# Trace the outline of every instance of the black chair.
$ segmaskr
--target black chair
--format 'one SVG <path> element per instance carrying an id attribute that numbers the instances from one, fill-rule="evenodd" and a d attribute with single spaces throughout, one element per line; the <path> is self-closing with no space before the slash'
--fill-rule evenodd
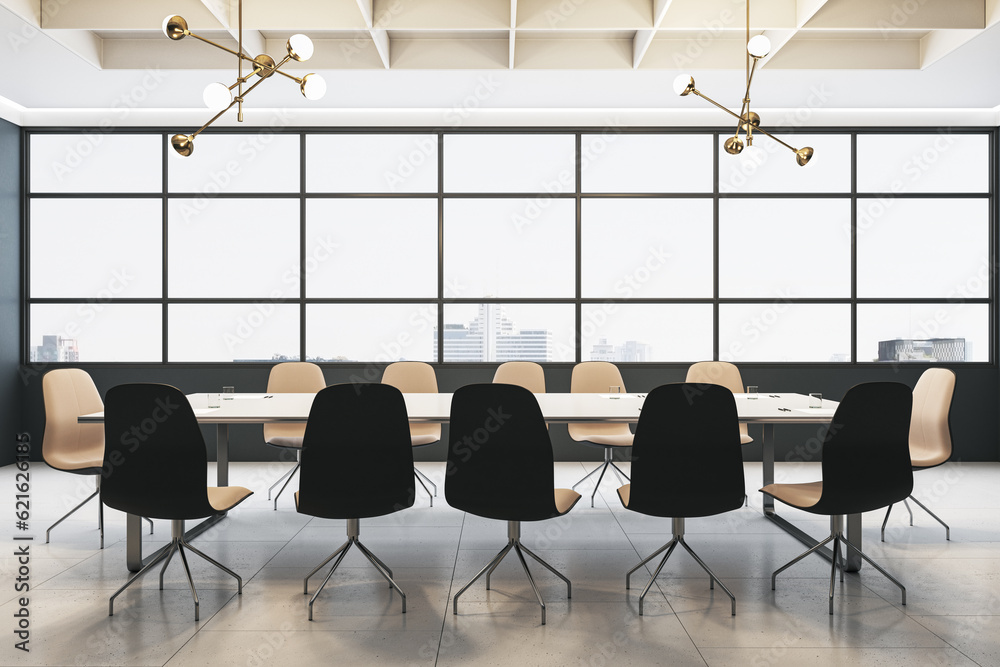
<path id="1" fill-rule="evenodd" d="M 736 613 L 735 597 L 684 540 L 685 518 L 710 516 L 741 508 L 745 496 L 741 435 L 736 405 L 732 392 L 724 386 L 712 384 L 678 383 L 658 386 L 645 398 L 635 434 L 632 451 L 631 483 L 618 488 L 619 497 L 626 508 L 647 515 L 672 518 L 672 539 L 629 571 L 626 576 L 626 589 L 630 588 L 630 576 L 663 551 L 667 551 L 639 597 L 639 614 L 643 615 L 643 600 L 676 546 L 680 544 L 710 576 L 710 589 L 717 580 L 731 600 L 732 616 Z"/>
<path id="2" fill-rule="evenodd" d="M 347 519 L 347 541 L 307 575 L 304 580 L 304 594 L 308 594 L 308 580 L 332 559 L 338 558 L 309 602 L 309 621 L 313 620 L 313 604 L 351 547 L 355 545 L 402 598 L 402 613 L 406 613 L 406 595 L 392 578 L 392 570 L 359 541 L 359 519 L 387 515 L 413 506 L 415 493 L 412 448 L 405 402 L 400 391 L 389 385 L 377 383 L 334 384 L 320 391 L 313 401 L 304 435 L 300 466 L 300 486 L 295 498 L 297 511 L 311 516 L 334 519 Z M 357 471 L 359 474 L 341 475 L 342 471 Z"/>
<path id="3" fill-rule="evenodd" d="M 508 521 L 508 543 L 477 575 L 453 597 L 453 613 L 457 615 L 458 598 L 485 573 L 486 589 L 490 589 L 490 575 L 513 548 L 518 557 L 541 608 L 541 623 L 545 625 L 545 605 L 524 559 L 525 552 L 567 584 L 567 598 L 571 597 L 571 582 L 520 542 L 520 525 L 522 521 L 536 521 L 561 516 L 571 510 L 581 496 L 571 489 L 554 489 L 553 454 L 546 425 L 534 395 L 523 387 L 506 384 L 476 384 L 462 387 L 453 394 L 450 419 L 450 444 L 448 449 L 445 492 L 448 505 L 478 516 Z"/>
<path id="4" fill-rule="evenodd" d="M 849 390 L 840 404 L 824 439 L 822 453 L 822 482 L 768 485 L 760 490 L 791 506 L 811 513 L 831 516 L 831 532 L 829 536 L 774 572 L 772 576 L 772 591 L 778 574 L 833 540 L 828 613 L 832 614 L 836 571 L 839 566 L 841 583 L 845 577 L 839 544 L 849 547 L 902 590 L 902 605 L 906 604 L 906 588 L 844 536 L 844 516 L 883 508 L 907 498 L 911 494 L 913 483 L 908 438 L 911 416 L 912 397 L 910 389 L 901 383 L 875 382 L 857 385 Z"/>
<path id="5" fill-rule="evenodd" d="M 145 517 L 171 520 L 172 537 L 169 546 L 146 565 L 113 594 L 109 601 L 109 615 L 113 616 L 115 598 L 160 561 L 164 561 L 159 578 L 162 591 L 164 573 L 175 552 L 180 554 L 195 603 L 195 621 L 199 620 L 199 600 L 185 554 L 188 549 L 238 580 L 238 592 L 242 594 L 242 580 L 240 576 L 190 545 L 184 538 L 185 520 L 203 518 L 224 514 L 251 495 L 252 491 L 241 486 L 208 487 L 206 483 L 207 456 L 205 443 L 193 411 L 185 396 L 175 387 L 159 384 L 124 384 L 108 390 L 105 402 L 105 444 L 101 485 L 101 502 L 109 507 Z"/>

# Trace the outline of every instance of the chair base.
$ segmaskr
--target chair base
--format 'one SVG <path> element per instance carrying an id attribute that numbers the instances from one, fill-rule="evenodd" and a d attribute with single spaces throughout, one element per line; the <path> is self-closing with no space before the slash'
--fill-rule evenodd
<path id="1" fill-rule="evenodd" d="M 109 598 L 109 616 L 114 616 L 114 604 L 115 598 L 156 565 L 163 561 L 163 565 L 159 574 L 159 589 L 163 591 L 163 579 L 165 571 L 175 552 L 179 553 L 184 567 L 189 585 L 195 604 L 195 621 L 200 621 L 200 605 L 198 596 L 184 551 L 188 550 L 235 578 L 238 583 L 238 594 L 242 594 L 242 578 L 234 572 L 192 546 L 184 538 L 184 520 L 172 520 L 172 538 L 168 549 L 152 560 L 136 573 Z"/>
<path id="2" fill-rule="evenodd" d="M 844 582 L 844 561 L 840 551 L 840 544 L 844 543 L 845 551 L 848 547 L 853 549 L 863 559 L 894 584 L 901 590 L 901 604 L 906 606 L 906 589 L 902 584 L 845 537 L 844 532 L 844 517 L 840 515 L 830 516 L 831 522 L 831 535 L 781 567 L 772 574 L 771 583 L 771 589 L 775 590 L 777 575 L 833 540 L 833 555 L 831 569 L 829 597 L 829 614 L 833 615 L 833 603 L 837 568 L 840 568 L 840 582 Z"/>
<path id="3" fill-rule="evenodd" d="M 76 506 L 70 510 L 49 527 L 46 531 L 46 545 L 50 540 L 50 534 L 53 529 L 95 497 L 100 495 L 100 483 L 101 477 L 97 474 L 96 483 L 96 490 Z M 100 549 L 104 549 L 104 536 L 103 503 L 98 500 L 98 525 L 100 536 Z M 154 526 L 152 520 L 144 517 L 146 521 L 150 523 L 150 534 L 154 533 Z"/>
<path id="4" fill-rule="evenodd" d="M 437 496 L 437 486 L 430 478 L 414 466 L 414 474 L 417 480 L 426 493 L 427 493 L 430 500 L 430 506 L 433 507 L 433 498 Z M 429 484 L 433 490 L 433 493 L 428 489 L 427 484 Z"/>
<path id="5" fill-rule="evenodd" d="M 911 494 L 908 499 L 912 500 L 928 514 L 945 528 L 946 532 L 946 540 L 950 542 L 950 527 L 939 517 L 914 497 Z M 889 505 L 881 527 L 881 541 L 885 542 L 885 530 L 893 505 Z M 913 513 L 909 506 L 906 498 L 903 502 L 909 514 L 909 525 L 913 527 Z"/>
<path id="6" fill-rule="evenodd" d="M 347 519 L 347 532 L 348 540 L 315 568 L 305 577 L 303 594 L 308 594 L 308 580 L 328 563 L 336 557 L 336 561 L 309 602 L 308 620 L 313 621 L 313 607 L 316 600 L 351 547 L 356 546 L 389 584 L 391 589 L 395 589 L 400 594 L 402 602 L 402 613 L 406 613 L 406 595 L 394 580 L 392 570 L 359 541 L 359 519 Z"/>
<path id="7" fill-rule="evenodd" d="M 271 500 L 271 491 L 284 480 L 284 483 L 278 492 L 274 497 L 274 509 L 276 512 L 278 499 L 285 489 L 293 477 L 295 472 L 299 470 L 300 466 L 299 460 L 300 451 L 296 451 L 297 460 L 295 466 L 278 478 L 275 483 L 270 486 L 268 490 L 268 500 Z"/>
<path id="8" fill-rule="evenodd" d="M 594 501 L 596 494 L 605 473 L 610 466 L 618 479 L 620 485 L 624 484 L 622 477 L 626 480 L 631 480 L 612 460 L 612 447 L 605 447 L 604 454 L 604 463 L 586 475 L 580 480 L 572 486 L 573 490 L 593 475 L 600 472 L 600 475 L 591 496 L 591 504 L 592 508 L 595 506 Z"/>
<path id="9" fill-rule="evenodd" d="M 731 600 L 731 615 L 736 616 L 736 602 L 735 597 L 708 566 L 704 563 L 687 543 L 684 538 L 685 518 L 673 518 L 672 532 L 673 536 L 671 540 L 626 573 L 626 590 L 630 589 L 630 577 L 636 571 L 665 550 L 667 551 L 640 595 L 639 600 L 639 615 L 643 616 L 643 605 L 644 599 L 650 588 L 671 555 L 675 547 L 680 544 L 710 577 L 710 589 L 714 590 L 716 581 Z"/>
<path id="10" fill-rule="evenodd" d="M 484 574 L 486 574 L 486 590 L 490 590 L 490 576 L 507 554 L 513 549 L 518 557 L 536 598 L 541 610 L 541 624 L 546 625 L 546 607 L 527 565 L 524 555 L 526 553 L 540 564 L 565 582 L 567 586 L 567 598 L 571 598 L 571 581 L 556 570 L 549 564 L 531 551 L 520 542 L 520 521 L 508 521 L 508 544 L 460 590 L 453 598 L 453 614 L 458 615 L 458 598 Z"/>

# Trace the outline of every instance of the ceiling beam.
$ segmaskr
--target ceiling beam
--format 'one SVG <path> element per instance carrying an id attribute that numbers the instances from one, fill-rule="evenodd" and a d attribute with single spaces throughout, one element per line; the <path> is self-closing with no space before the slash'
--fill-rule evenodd
<path id="1" fill-rule="evenodd" d="M 232 36 L 235 40 L 240 41 L 239 15 L 238 0 L 201 0 L 202 3 Z M 243 52 L 251 58 L 266 53 L 265 39 L 258 30 L 244 30 L 242 36 Z M 285 54 L 280 54 L 276 59 L 279 60 Z"/>
<path id="2" fill-rule="evenodd" d="M 923 70 L 951 53 L 982 33 L 977 30 L 967 30 L 954 29 L 931 31 L 920 40 L 920 69 Z M 985 0 L 984 6 L 985 18 L 985 25 L 987 29 L 1000 23 L 1000 0 Z"/>
<path id="3" fill-rule="evenodd" d="M 517 17 L 517 0 L 510 0 L 510 27 L 509 40 L 508 57 L 509 63 L 508 68 L 513 70 L 515 59 L 515 52 Z"/>
<path id="4" fill-rule="evenodd" d="M 654 0 L 653 13 L 653 25 L 652 29 L 643 29 L 637 30 L 633 40 L 633 69 L 638 69 L 655 36 L 657 31 L 661 25 L 668 10 L 673 0 Z"/>
<path id="5" fill-rule="evenodd" d="M 765 67 L 774 56 L 793 39 L 798 30 L 811 20 L 822 7 L 826 4 L 829 0 L 796 0 L 796 30 L 771 30 L 763 32 L 771 42 L 771 49 L 768 55 L 762 59 L 760 66 Z"/>

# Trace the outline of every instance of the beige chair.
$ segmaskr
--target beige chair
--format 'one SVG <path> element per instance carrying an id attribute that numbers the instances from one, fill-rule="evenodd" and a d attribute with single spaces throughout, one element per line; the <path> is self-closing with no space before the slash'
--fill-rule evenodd
<path id="1" fill-rule="evenodd" d="M 438 393 L 438 386 L 435 371 L 431 365 L 423 362 L 397 362 L 388 365 L 383 372 L 382 383 L 395 387 L 402 393 Z M 427 446 L 441 440 L 441 424 L 417 423 L 410 422 L 411 447 Z M 430 498 L 430 505 L 433 506 L 433 499 L 437 494 L 436 483 L 414 466 L 414 473 L 418 481 Z M 427 488 L 428 483 L 433 491 Z"/>
<path id="2" fill-rule="evenodd" d="M 496 370 L 493 383 L 514 384 L 525 388 L 534 394 L 545 393 L 545 381 L 543 368 L 535 362 L 526 362 L 514 361 L 501 364 Z"/>
<path id="3" fill-rule="evenodd" d="M 572 486 L 573 490 L 593 475 L 600 472 L 591 497 L 591 506 L 594 507 L 594 498 L 605 473 L 610 466 L 618 478 L 619 484 L 624 484 L 623 478 L 630 479 L 612 460 L 612 454 L 615 449 L 631 447 L 633 440 L 633 435 L 627 423 L 569 423 L 567 431 L 573 440 L 604 448 L 604 463 Z M 571 393 L 596 393 L 607 394 L 611 386 L 620 387 L 623 393 L 625 388 L 620 372 L 614 364 L 607 362 L 581 362 L 574 367 L 571 378 Z"/>
<path id="4" fill-rule="evenodd" d="M 954 371 L 942 368 L 930 368 L 923 372 L 913 390 L 913 403 L 909 434 L 909 448 L 912 466 L 914 471 L 935 467 L 948 461 L 952 453 L 952 441 L 950 425 L 950 412 L 956 381 Z M 910 494 L 910 499 L 946 528 L 946 540 L 950 540 L 950 527 L 939 517 Z M 885 541 L 885 528 L 892 509 L 890 504 L 881 527 L 881 540 Z M 909 514 L 909 525 L 913 526 L 913 514 L 905 498 L 903 502 Z"/>
<path id="5" fill-rule="evenodd" d="M 706 361 L 692 364 L 687 371 L 685 382 L 699 384 L 716 384 L 727 388 L 734 394 L 742 394 L 745 390 L 740 371 L 733 363 L 720 361 Z M 753 442 L 753 438 L 749 436 L 747 424 L 739 423 L 740 430 L 741 444 L 748 444 Z"/>
<path id="6" fill-rule="evenodd" d="M 46 543 L 49 543 L 51 531 L 58 525 L 99 494 L 104 453 L 104 426 L 100 424 L 78 424 L 78 416 L 104 411 L 103 401 L 91 377 L 85 370 L 68 368 L 50 371 L 43 378 L 43 400 L 45 412 L 45 426 L 42 445 L 43 460 L 50 466 L 58 470 L 83 475 L 93 475 L 96 479 L 96 488 L 94 492 L 55 522 L 46 530 Z M 98 520 L 101 548 L 104 548 L 103 504 L 98 502 Z M 147 519 L 152 534 L 153 523 Z"/>
<path id="7" fill-rule="evenodd" d="M 274 365 L 270 372 L 266 393 L 317 393 L 327 385 L 321 368 L 316 364 L 309 362 L 287 362 Z M 284 480 L 284 483 L 274 498 L 274 507 L 276 511 L 278 499 L 299 467 L 299 461 L 306 424 L 299 424 L 268 423 L 263 425 L 263 436 L 266 444 L 283 449 L 296 451 L 296 465 L 272 484 L 268 491 L 268 499 L 271 500 L 271 490 Z"/>

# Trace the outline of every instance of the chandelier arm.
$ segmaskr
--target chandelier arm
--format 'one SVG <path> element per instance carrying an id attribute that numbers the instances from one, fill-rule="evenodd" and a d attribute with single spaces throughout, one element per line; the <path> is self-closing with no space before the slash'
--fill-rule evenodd
<path id="1" fill-rule="evenodd" d="M 741 117 L 731 110 L 705 95 L 696 89 L 691 91 L 691 92 L 712 104 L 721 110 L 734 117 L 734 118 L 741 119 Z"/>
<path id="2" fill-rule="evenodd" d="M 238 100 L 234 99 L 229 105 L 220 111 L 196 131 L 188 136 L 188 140 L 192 140 L 196 137 L 213 123 L 236 104 Z"/>
<path id="3" fill-rule="evenodd" d="M 200 36 L 190 31 L 185 31 L 186 35 L 194 38 L 234 55 L 238 56 L 245 59 L 247 57 L 227 47 L 216 42 Z"/>
<path id="4" fill-rule="evenodd" d="M 798 149 L 797 149 L 768 132 L 762 128 L 756 125 L 755 130 L 760 132 L 769 137 L 778 143 L 793 151 L 794 152 L 798 152 Z"/>
<path id="5" fill-rule="evenodd" d="M 738 136 L 740 128 L 743 123 L 743 119 L 745 115 L 749 118 L 750 108 L 750 90 L 758 59 L 754 56 L 752 66 L 750 67 L 747 80 L 747 83 L 740 114 L 740 120 L 737 124 L 736 136 Z M 746 123 L 746 132 L 749 144 L 752 139 L 753 124 L 748 121 Z"/>

